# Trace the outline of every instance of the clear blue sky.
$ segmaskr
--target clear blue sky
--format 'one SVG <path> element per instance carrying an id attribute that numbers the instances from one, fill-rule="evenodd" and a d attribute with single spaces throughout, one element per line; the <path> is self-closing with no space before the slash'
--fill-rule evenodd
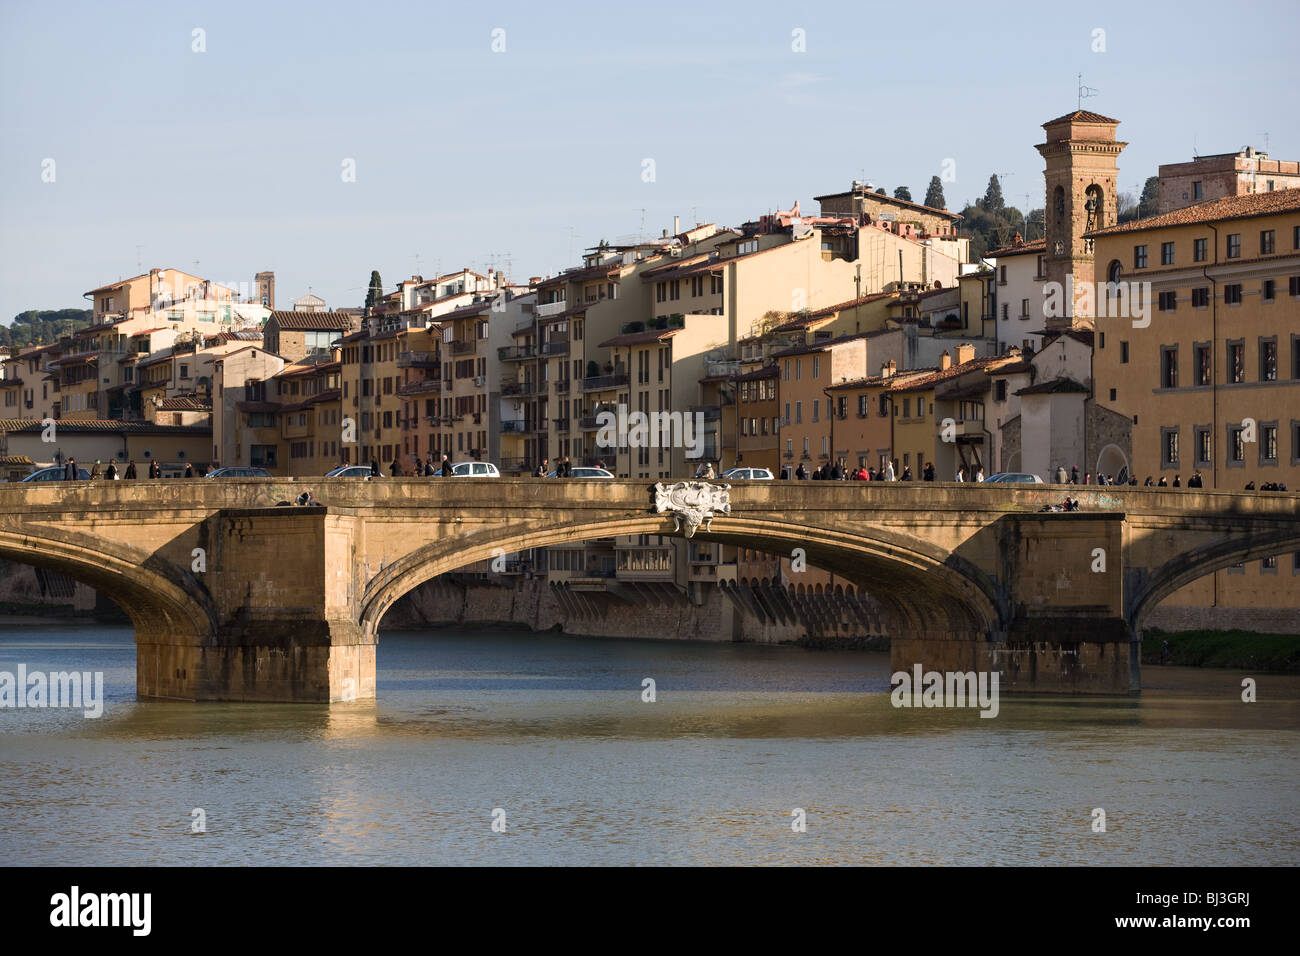
<path id="1" fill-rule="evenodd" d="M 0 320 L 29 308 L 83 307 L 85 290 L 153 266 L 183 268 L 219 281 L 245 280 L 263 268 L 276 271 L 279 305 L 312 289 L 332 306 L 360 305 L 371 268 L 380 270 L 387 288 L 416 269 L 488 268 L 510 258 L 512 278 L 552 273 L 574 262 L 584 246 L 641 232 L 656 236 L 674 217 L 732 224 L 842 188 L 859 176 L 887 188 L 907 184 L 918 201 L 946 158 L 956 160 L 957 181 L 944 184 L 950 209 L 982 194 L 991 171 L 1001 174 L 1008 203 L 1042 205 L 1041 122 L 1075 109 L 1076 72 L 1100 92 L 1083 105 L 1122 120 L 1121 189 L 1136 191 L 1159 164 L 1256 144 L 1277 158 L 1300 159 L 1295 100 L 1300 5 L 1293 0 L 1232 5 L 1221 2 L 1095 3 L 1083 12 L 1032 2 L 739 4 L 271 3 L 0 2 Z M 194 28 L 205 30 L 206 53 L 192 53 Z M 505 53 L 492 53 L 493 29 L 505 29 Z M 55 183 L 42 183 L 42 161 L 55 159 Z M 341 181 L 342 162 L 356 161 L 356 183 Z M 791 50 L 794 29 L 806 31 L 806 53 Z M 642 182 L 644 158 L 655 160 L 655 182 Z M 1096 28 L 1105 30 L 1105 53 L 1091 51 Z"/>

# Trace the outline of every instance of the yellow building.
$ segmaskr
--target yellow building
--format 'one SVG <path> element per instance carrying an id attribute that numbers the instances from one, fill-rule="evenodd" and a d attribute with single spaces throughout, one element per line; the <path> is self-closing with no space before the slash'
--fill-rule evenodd
<path id="1" fill-rule="evenodd" d="M 1131 425 L 1099 450 L 1095 470 L 1117 473 L 1124 467 L 1142 483 L 1148 476 L 1186 487 L 1192 475 L 1199 475 L 1205 488 L 1236 490 L 1278 483 L 1295 492 L 1300 484 L 1300 189 L 1223 198 L 1092 233 L 1099 275 L 1118 285 L 1103 296 L 1109 315 L 1098 318 L 1093 368 L 1095 400 Z M 1300 607 L 1300 553 L 1273 557 L 1204 577 L 1166 599 L 1156 613 L 1189 625 L 1279 629 L 1269 624 L 1290 608 L 1289 630 L 1296 630 L 1294 609 Z M 1131 297 L 1149 287 L 1148 313 L 1138 316 Z"/>
<path id="2" fill-rule="evenodd" d="M 342 464 L 341 403 L 340 381 L 342 365 L 337 348 L 326 356 L 316 355 L 316 362 L 306 361 L 286 366 L 274 376 L 279 406 L 277 413 L 281 437 L 276 458 L 283 473 L 292 476 L 320 476 Z"/>

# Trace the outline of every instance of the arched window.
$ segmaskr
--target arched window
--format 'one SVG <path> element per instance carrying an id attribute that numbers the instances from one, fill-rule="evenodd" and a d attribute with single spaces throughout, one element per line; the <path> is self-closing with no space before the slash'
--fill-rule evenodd
<path id="1" fill-rule="evenodd" d="M 1122 272 L 1122 263 L 1118 260 L 1112 260 L 1107 269 L 1107 281 L 1111 283 L 1119 283 Z"/>
<path id="2" fill-rule="evenodd" d="M 1057 186 L 1054 191 L 1053 206 L 1058 223 L 1064 223 L 1066 208 L 1064 187 Z"/>
<path id="3" fill-rule="evenodd" d="M 1104 193 L 1101 187 L 1094 183 L 1088 187 L 1085 193 L 1085 209 L 1087 216 L 1085 232 L 1105 227 L 1104 216 Z"/>

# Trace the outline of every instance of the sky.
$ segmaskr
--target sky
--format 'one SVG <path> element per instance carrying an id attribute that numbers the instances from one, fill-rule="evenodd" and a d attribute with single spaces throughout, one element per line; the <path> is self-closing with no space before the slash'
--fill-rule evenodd
<path id="1" fill-rule="evenodd" d="M 1159 165 L 1253 145 L 1280 159 L 1300 159 L 1294 43 L 1300 16 L 1297 0 L 1226 5 L 1221 2 L 1046 4 L 1036 2 L 587 4 L 423 3 L 66 2 L 0 0 L 0 321 L 25 310 L 87 307 L 86 290 L 157 267 L 182 269 L 225 284 L 250 283 L 255 272 L 272 269 L 280 308 L 311 289 L 332 307 L 360 306 L 372 268 L 380 271 L 387 291 L 409 275 L 504 267 L 512 280 L 557 273 L 602 239 L 629 240 L 698 221 L 735 225 L 795 202 L 815 213 L 814 195 L 846 190 L 855 177 L 892 190 L 904 184 L 920 202 L 932 175 L 956 174 L 943 185 L 949 209 L 983 195 L 990 173 L 1000 174 L 1005 201 L 1023 209 L 1043 205 L 1042 122 L 1075 110 L 1078 79 L 1096 92 L 1083 107 L 1121 120 L 1120 189 L 1137 193 Z"/>

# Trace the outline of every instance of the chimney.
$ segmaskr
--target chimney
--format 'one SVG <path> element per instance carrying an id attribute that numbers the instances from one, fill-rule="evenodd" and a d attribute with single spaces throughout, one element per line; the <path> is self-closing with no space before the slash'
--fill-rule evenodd
<path id="1" fill-rule="evenodd" d="M 673 221 L 673 234 L 676 235 L 680 234 L 680 217 L 675 215 Z"/>
<path id="2" fill-rule="evenodd" d="M 941 355 L 939 364 L 939 368 L 942 372 L 947 370 L 952 366 L 952 361 L 948 351 L 944 350 Z"/>
<path id="3" fill-rule="evenodd" d="M 962 343 L 956 347 L 955 351 L 956 357 L 956 364 L 964 364 L 973 360 L 975 356 L 975 351 L 974 346 L 970 343 Z"/>
<path id="4" fill-rule="evenodd" d="M 896 362 L 892 359 L 887 362 L 882 364 L 881 369 L 881 378 L 887 378 L 892 377 L 896 372 Z"/>

